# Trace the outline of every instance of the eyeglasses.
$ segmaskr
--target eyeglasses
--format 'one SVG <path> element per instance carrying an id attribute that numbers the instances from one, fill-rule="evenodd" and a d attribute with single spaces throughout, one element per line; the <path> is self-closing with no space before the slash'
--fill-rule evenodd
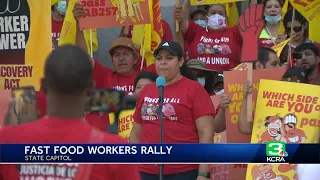
<path id="1" fill-rule="evenodd" d="M 298 33 L 302 31 L 303 27 L 301 26 L 295 26 L 297 27 L 293 27 L 293 31 L 296 33 Z M 290 32 L 291 34 L 291 27 L 286 27 L 285 31 L 289 34 Z"/>

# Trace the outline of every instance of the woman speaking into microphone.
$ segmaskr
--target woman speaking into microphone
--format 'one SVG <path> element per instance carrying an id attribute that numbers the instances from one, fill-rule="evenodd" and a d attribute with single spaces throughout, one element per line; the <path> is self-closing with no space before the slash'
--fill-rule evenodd
<path id="1" fill-rule="evenodd" d="M 161 43 L 154 53 L 156 59 L 155 64 L 158 75 L 164 77 L 166 81 L 166 85 L 164 89 L 163 114 L 163 139 L 164 143 L 213 143 L 214 129 L 214 106 L 208 94 L 202 85 L 196 81 L 191 80 L 181 75 L 180 68 L 184 62 L 182 47 L 176 41 L 166 41 Z M 134 120 L 133 128 L 129 139 L 131 143 L 159 143 L 160 139 L 160 122 L 159 117 L 156 113 L 159 99 L 159 95 L 156 83 L 152 83 L 144 87 L 140 94 L 135 111 L 133 116 Z M 185 164 L 173 165 L 164 165 L 164 180 L 205 180 L 210 178 L 209 170 L 209 166 L 204 164 L 198 165 Z M 155 165 L 148 165 L 144 164 L 139 166 L 140 174 L 142 180 L 159 180 L 159 167 Z"/>

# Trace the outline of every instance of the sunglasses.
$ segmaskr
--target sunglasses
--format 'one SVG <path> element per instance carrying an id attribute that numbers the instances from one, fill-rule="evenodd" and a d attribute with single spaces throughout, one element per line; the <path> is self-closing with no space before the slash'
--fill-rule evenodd
<path id="1" fill-rule="evenodd" d="M 296 33 L 298 33 L 302 31 L 303 27 L 301 26 L 295 26 L 297 27 L 293 27 L 293 31 Z M 286 27 L 285 31 L 289 34 L 290 32 L 291 34 L 291 27 Z"/>

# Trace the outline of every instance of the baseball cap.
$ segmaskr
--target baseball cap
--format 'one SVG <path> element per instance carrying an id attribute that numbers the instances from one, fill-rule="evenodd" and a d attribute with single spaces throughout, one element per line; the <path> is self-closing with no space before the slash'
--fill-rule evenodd
<path id="1" fill-rule="evenodd" d="M 163 49 L 166 50 L 172 54 L 180 57 L 183 57 L 183 50 L 181 46 L 178 42 L 171 40 L 167 41 L 164 41 L 159 44 L 158 48 L 154 51 L 154 55 L 158 55 L 159 51 Z"/>
<path id="2" fill-rule="evenodd" d="M 224 77 L 223 73 L 217 73 L 214 77 L 213 87 L 214 85 L 215 87 L 218 83 L 223 82 L 224 82 Z"/>
<path id="3" fill-rule="evenodd" d="M 294 76 L 298 77 L 301 83 L 305 83 L 309 82 L 307 80 L 307 76 L 305 71 L 304 68 L 296 67 L 295 66 L 293 67 L 288 68 L 286 72 L 284 74 L 282 78 L 285 79 L 283 78 L 288 78 L 292 76 Z"/>
<path id="4" fill-rule="evenodd" d="M 192 69 L 194 69 L 206 71 L 212 71 L 214 70 L 207 69 L 207 68 L 204 62 L 201 61 L 196 59 L 191 59 L 193 60 L 189 60 L 187 63 L 187 66 Z"/>
<path id="5" fill-rule="evenodd" d="M 317 46 L 313 43 L 303 43 L 299 45 L 296 47 L 294 54 L 295 53 L 300 53 L 305 50 L 312 50 L 316 56 L 319 56 L 319 50 Z"/>
<path id="6" fill-rule="evenodd" d="M 129 38 L 122 37 L 118 38 L 112 42 L 111 47 L 109 51 L 110 55 L 112 56 L 116 48 L 121 47 L 125 47 L 131 49 L 133 51 L 135 51 L 135 47 L 133 41 Z"/>

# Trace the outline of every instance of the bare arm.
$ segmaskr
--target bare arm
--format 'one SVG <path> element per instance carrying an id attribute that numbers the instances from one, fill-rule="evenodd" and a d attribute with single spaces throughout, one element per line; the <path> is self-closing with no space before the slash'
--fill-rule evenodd
<path id="1" fill-rule="evenodd" d="M 180 44 L 183 49 L 184 47 L 184 39 L 183 34 L 180 30 L 179 32 L 176 32 L 175 35 L 175 41 L 176 41 Z"/>
<path id="2" fill-rule="evenodd" d="M 79 23 L 79 18 L 85 15 L 86 13 L 83 6 L 78 2 L 75 5 L 73 10 L 73 14 L 76 20 L 76 46 L 77 46 L 83 50 L 84 52 L 88 53 L 88 50 L 84 35 L 83 31 L 80 30 Z M 92 62 L 92 63 L 94 67 L 94 60 L 92 59 L 91 58 Z"/>
<path id="3" fill-rule="evenodd" d="M 142 125 L 135 122 L 133 122 L 133 127 L 130 134 L 129 141 L 131 143 L 139 143 L 140 139 L 141 126 Z"/>
<path id="4" fill-rule="evenodd" d="M 179 22 L 180 26 L 180 30 L 184 33 L 186 32 L 189 26 L 189 12 L 191 8 L 190 0 L 185 0 L 181 8 L 181 5 L 176 5 L 175 8 L 174 12 L 175 20 L 177 20 Z"/>
<path id="5" fill-rule="evenodd" d="M 221 108 L 220 108 L 215 118 L 214 124 L 215 130 L 216 133 L 220 133 L 226 130 L 226 125 L 225 114 L 225 110 Z"/>
<path id="6" fill-rule="evenodd" d="M 240 109 L 238 125 L 238 130 L 242 133 L 247 135 L 251 135 L 252 134 L 253 124 L 252 122 L 248 122 L 247 119 L 247 94 L 252 92 L 252 87 L 251 83 L 247 81 L 243 86 L 244 92 L 244 97 L 242 101 L 242 104 Z"/>
<path id="7" fill-rule="evenodd" d="M 199 143 L 213 143 L 214 131 L 214 117 L 211 115 L 206 115 L 196 119 L 196 124 L 198 132 L 199 139 Z M 209 172 L 209 165 L 205 164 L 200 164 L 199 168 L 199 172 Z"/>
<path id="8" fill-rule="evenodd" d="M 179 27 L 179 31 L 177 32 L 175 32 L 175 41 L 176 41 L 180 44 L 183 49 L 184 47 L 184 39 L 182 31 L 180 25 Z M 174 17 L 175 20 L 179 22 L 182 22 L 183 18 L 183 14 L 181 13 L 176 12 L 180 10 L 175 9 Z M 179 8 L 180 5 L 176 5 L 176 7 L 174 8 Z M 176 24 L 174 25 L 176 26 Z M 176 29 L 176 27 L 174 28 Z"/>
<path id="9" fill-rule="evenodd" d="M 231 101 L 229 97 L 225 94 L 224 94 L 220 97 L 219 104 L 220 104 L 220 108 L 216 116 L 215 121 L 215 129 L 216 133 L 220 133 L 226 130 L 226 123 L 225 112 L 227 108 L 228 108 Z"/>

